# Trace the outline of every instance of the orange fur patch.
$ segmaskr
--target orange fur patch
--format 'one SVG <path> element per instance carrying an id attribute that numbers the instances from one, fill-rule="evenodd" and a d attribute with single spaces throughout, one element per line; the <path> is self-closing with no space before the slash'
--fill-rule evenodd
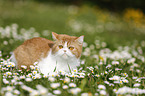
<path id="1" fill-rule="evenodd" d="M 19 69 L 21 66 L 22 65 L 26 65 L 29 69 L 29 66 L 34 64 L 34 63 L 42 58 L 45 58 L 47 55 L 50 49 L 49 45 L 47 44 L 51 44 L 54 42 L 47 39 L 39 37 L 35 37 L 37 38 L 34 38 L 27 40 L 21 45 L 14 50 L 14 54 L 18 64 L 17 63 Z"/>

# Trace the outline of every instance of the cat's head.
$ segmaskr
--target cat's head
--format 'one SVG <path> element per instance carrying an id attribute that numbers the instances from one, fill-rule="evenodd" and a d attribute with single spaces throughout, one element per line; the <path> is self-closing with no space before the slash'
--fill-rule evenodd
<path id="1" fill-rule="evenodd" d="M 73 36 L 71 36 L 63 34 L 59 34 L 52 32 L 52 36 L 54 40 L 54 45 L 52 47 L 52 54 L 55 55 L 59 56 L 64 59 L 65 59 L 74 58 L 72 57 L 80 58 L 82 52 L 82 48 L 84 36 L 77 37 Z"/>

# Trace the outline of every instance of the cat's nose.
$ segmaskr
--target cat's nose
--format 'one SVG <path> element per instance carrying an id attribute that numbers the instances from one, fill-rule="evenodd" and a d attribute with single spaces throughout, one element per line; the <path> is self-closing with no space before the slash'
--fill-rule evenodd
<path id="1" fill-rule="evenodd" d="M 63 51 L 66 52 L 66 50 Z"/>

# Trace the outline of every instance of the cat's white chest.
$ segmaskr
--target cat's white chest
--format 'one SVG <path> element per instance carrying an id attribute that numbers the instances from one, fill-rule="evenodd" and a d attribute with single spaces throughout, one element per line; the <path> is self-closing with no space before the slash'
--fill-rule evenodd
<path id="1" fill-rule="evenodd" d="M 78 65 L 79 67 L 80 62 L 79 64 L 79 59 L 75 58 L 62 59 L 61 57 L 52 55 L 50 51 L 48 55 L 46 58 L 42 58 L 41 61 L 39 61 L 38 65 L 40 69 L 40 72 L 46 75 L 49 73 L 56 71 L 55 72 L 61 71 L 70 72 L 70 68 L 72 70 L 77 68 Z"/>

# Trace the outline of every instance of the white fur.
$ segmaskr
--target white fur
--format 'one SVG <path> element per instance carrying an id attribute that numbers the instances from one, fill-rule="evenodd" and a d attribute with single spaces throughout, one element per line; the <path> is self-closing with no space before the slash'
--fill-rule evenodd
<path id="1" fill-rule="evenodd" d="M 15 63 L 15 64 L 17 68 L 17 62 L 14 54 L 13 52 L 11 58 L 10 56 L 11 61 Z"/>
<path id="2" fill-rule="evenodd" d="M 61 71 L 70 72 L 69 68 L 69 66 L 72 72 L 72 69 L 76 69 L 77 67 L 78 65 L 79 67 L 79 59 L 76 58 L 74 54 L 72 54 L 70 50 L 69 50 L 67 46 L 67 42 L 66 41 L 62 49 L 60 49 L 57 53 L 53 54 L 52 53 L 51 49 L 47 57 L 42 59 L 40 60 L 42 61 L 39 61 L 38 65 L 40 69 L 41 73 L 45 74 L 46 75 L 51 72 L 54 72 L 55 69 L 56 72 Z M 66 50 L 66 52 L 63 51 Z"/>

